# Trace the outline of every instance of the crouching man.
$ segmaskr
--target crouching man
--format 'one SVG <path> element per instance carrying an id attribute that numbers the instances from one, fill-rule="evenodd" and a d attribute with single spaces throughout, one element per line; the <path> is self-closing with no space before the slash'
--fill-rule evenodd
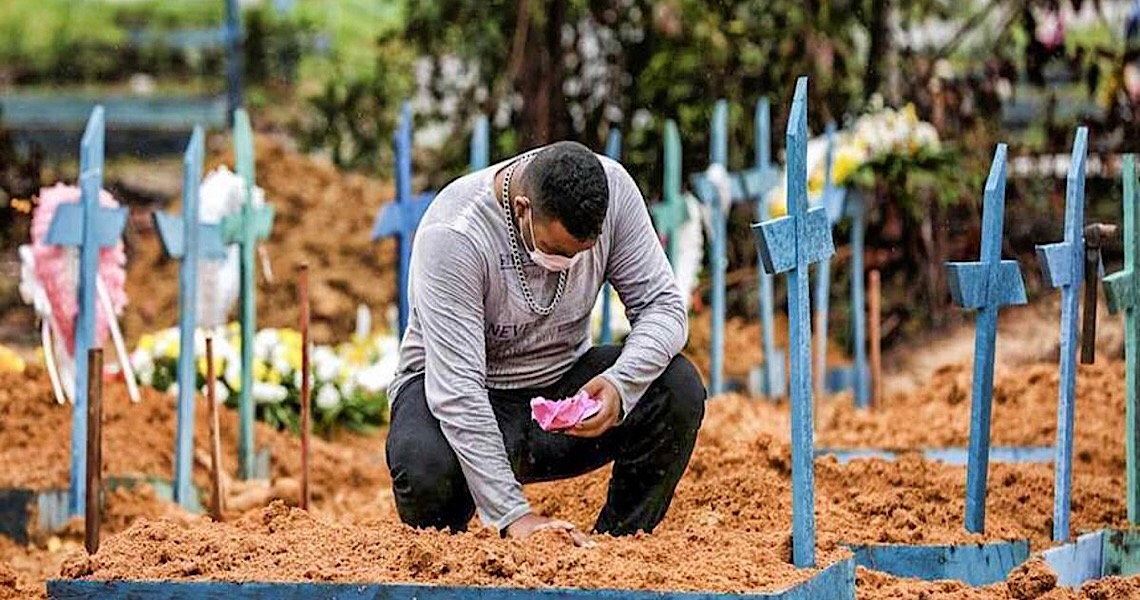
<path id="1" fill-rule="evenodd" d="M 677 484 L 688 463 L 703 416 L 706 393 L 696 368 L 679 354 L 687 338 L 687 319 L 682 299 L 640 193 L 624 167 L 573 142 L 559 142 L 465 176 L 444 187 L 425 214 L 414 240 L 409 288 L 410 317 L 401 347 L 400 366 L 389 392 L 392 403 L 387 455 L 399 517 L 409 525 L 463 531 L 477 510 L 482 520 L 506 536 L 522 539 L 542 529 L 566 529 L 580 544 L 586 538 L 570 524 L 534 513 L 522 492 L 522 484 L 579 476 L 614 461 L 607 500 L 593 531 L 618 535 L 652 531 L 665 515 Z M 602 403 L 595 415 L 562 432 L 546 432 L 531 418 L 532 397 L 563 398 L 584 390 Z M 619 293 L 633 327 L 622 346 L 590 346 L 590 313 L 605 280 Z"/>

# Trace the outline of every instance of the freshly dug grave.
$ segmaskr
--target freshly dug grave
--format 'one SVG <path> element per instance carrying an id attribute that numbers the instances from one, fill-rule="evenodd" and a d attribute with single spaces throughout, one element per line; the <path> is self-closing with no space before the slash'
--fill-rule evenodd
<path id="1" fill-rule="evenodd" d="M 0 599 L 19 598 L 42 598 L 45 594 L 44 581 L 58 575 L 63 562 L 72 552 L 83 549 L 84 527 L 82 519 L 77 518 L 70 521 L 65 529 L 51 536 L 26 545 L 18 545 L 5 536 L 0 536 Z M 130 490 L 118 489 L 107 493 L 102 513 L 101 534 L 104 538 L 124 530 L 132 523 L 141 518 L 163 518 L 180 519 L 193 518 L 175 505 L 159 500 L 150 487 L 143 485 Z"/>
<path id="2" fill-rule="evenodd" d="M 68 483 L 72 407 L 56 404 L 43 369 L 32 367 L 24 374 L 0 373 L 0 488 L 64 489 Z M 145 388 L 140 403 L 132 405 L 121 382 L 105 383 L 103 442 L 104 476 L 154 476 L 169 479 L 172 473 L 176 420 L 174 398 Z M 313 440 L 313 496 L 333 513 L 362 504 L 362 499 L 345 492 L 366 487 L 371 499 L 384 484 L 381 441 L 344 434 L 344 443 L 332 443 L 318 438 Z M 274 478 L 295 479 L 300 471 L 299 439 L 257 422 L 254 435 L 258 446 L 269 447 Z M 219 414 L 223 470 L 227 477 L 236 473 L 238 418 L 236 411 L 223 407 Z M 196 411 L 195 436 L 197 449 L 194 482 L 203 490 L 208 490 L 208 460 L 205 453 L 209 437 L 206 405 L 200 401 Z"/>
<path id="3" fill-rule="evenodd" d="M 877 448 L 897 450 L 967 446 L 969 439 L 972 368 L 964 363 L 944 367 L 936 371 L 925 387 L 915 392 L 890 394 L 871 410 L 856 410 L 848 394 L 818 404 L 816 446 L 836 448 Z M 1120 475 L 1124 469 L 1124 423 L 1125 405 L 1123 361 L 1099 360 L 1095 365 L 1080 365 L 1077 373 L 1074 461 L 1078 471 Z M 1029 366 L 999 370 L 995 378 L 991 432 L 993 445 L 1012 446 L 1049 446 L 1055 443 L 1059 377 L 1055 363 L 1039 363 Z"/>
<path id="4" fill-rule="evenodd" d="M 306 260 L 312 268 L 311 287 L 312 333 L 317 344 L 344 341 L 354 330 L 357 305 L 363 303 L 372 309 L 375 323 L 381 327 L 395 291 L 394 242 L 373 243 L 370 238 L 373 219 L 379 206 L 393 198 L 392 186 L 360 175 L 341 172 L 329 162 L 292 151 L 284 142 L 264 135 L 255 137 L 257 184 L 265 190 L 267 199 L 276 209 L 274 228 L 265 244 L 274 277 L 272 284 L 265 281 L 259 261 L 257 303 L 259 327 L 296 327 L 299 319 L 294 270 Z M 148 211 L 135 210 L 126 239 L 129 251 L 127 289 L 130 307 L 123 321 L 127 334 L 132 340 L 147 332 L 177 324 L 178 264 L 164 257 Z M 233 169 L 233 156 L 228 144 L 225 150 L 209 158 L 207 171 L 223 163 Z M 156 210 L 176 210 L 176 202 Z"/>
<path id="5" fill-rule="evenodd" d="M 1040 558 L 1034 558 L 1012 571 L 1006 581 L 981 588 L 973 588 L 956 581 L 929 582 L 896 578 L 882 573 L 857 567 L 857 591 L 859 600 L 895 600 L 899 599 L 932 600 L 1108 600 L 1140 597 L 1140 577 L 1119 578 L 1111 577 L 1089 582 L 1075 590 L 1056 586 L 1056 575 Z"/>
<path id="6" fill-rule="evenodd" d="M 796 575 L 786 564 L 790 546 L 790 456 L 787 407 L 735 396 L 711 399 L 696 451 L 666 519 L 654 535 L 638 540 L 599 538 L 596 549 L 574 549 L 565 538 L 552 535 L 530 544 L 501 540 L 482 529 L 456 536 L 433 532 L 414 532 L 397 523 L 388 495 L 358 509 L 374 519 L 345 516 L 334 522 L 275 505 L 228 524 L 145 519 L 112 540 L 93 558 L 77 555 L 63 568 L 66 576 L 287 580 L 378 581 L 525 586 L 542 585 L 732 591 L 772 589 Z M 986 535 L 966 534 L 963 528 L 965 469 L 926 461 L 914 454 L 893 462 L 873 460 L 841 465 L 831 458 L 816 460 L 816 507 L 820 556 L 824 564 L 840 555 L 839 542 L 959 543 L 1028 538 L 1035 550 L 1050 546 L 1053 474 L 1050 465 L 996 465 L 991 466 Z M 1073 521 L 1076 530 L 1125 525 L 1123 474 L 1077 464 L 1074 476 Z M 589 528 L 604 500 L 609 473 L 605 469 L 574 480 L 529 486 L 526 491 L 537 510 Z M 943 586 L 876 577 L 864 586 L 897 591 L 908 586 Z M 1105 387 L 1121 388 L 1124 382 L 1106 377 Z M 202 556 L 203 547 L 218 551 Z"/>

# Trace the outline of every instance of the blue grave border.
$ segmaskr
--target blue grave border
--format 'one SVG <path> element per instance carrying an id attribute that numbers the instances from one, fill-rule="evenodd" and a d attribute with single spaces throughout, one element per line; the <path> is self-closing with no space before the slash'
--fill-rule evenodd
<path id="1" fill-rule="evenodd" d="M 794 586 L 773 592 L 740 594 L 735 593 L 681 592 L 600 589 L 594 590 L 563 588 L 523 588 L 394 584 L 283 582 L 144 581 L 59 579 L 47 581 L 47 597 L 56 600 L 69 600 L 89 598 L 147 600 L 182 598 L 224 598 L 236 600 L 304 600 L 322 598 L 385 600 L 524 600 L 535 598 L 558 600 L 855 600 L 855 561 L 851 558 L 845 558 L 820 570 L 810 578 Z"/>

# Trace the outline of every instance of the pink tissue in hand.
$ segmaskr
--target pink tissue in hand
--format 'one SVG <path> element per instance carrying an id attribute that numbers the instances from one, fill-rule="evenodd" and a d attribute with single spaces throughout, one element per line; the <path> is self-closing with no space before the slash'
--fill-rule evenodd
<path id="1" fill-rule="evenodd" d="M 601 402 L 591 396 L 585 391 L 580 391 L 574 396 L 561 400 L 549 400 L 541 397 L 531 399 L 532 417 L 544 431 L 556 431 L 570 428 L 597 413 L 601 407 Z"/>

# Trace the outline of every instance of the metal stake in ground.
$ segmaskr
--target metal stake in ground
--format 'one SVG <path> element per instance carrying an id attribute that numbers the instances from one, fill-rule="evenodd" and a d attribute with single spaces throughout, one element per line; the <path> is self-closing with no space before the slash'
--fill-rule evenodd
<path id="1" fill-rule="evenodd" d="M 611 287 L 607 280 L 602 286 L 601 292 L 602 300 L 602 311 L 600 337 L 600 344 L 609 344 L 613 341 L 611 320 L 612 310 Z M 607 157 L 620 162 L 621 157 L 622 137 L 620 130 L 615 127 L 610 129 L 607 139 L 605 153 Z"/>
<path id="2" fill-rule="evenodd" d="M 675 233 L 678 228 L 689 220 L 688 207 L 681 193 L 681 148 L 679 131 L 675 121 L 671 119 L 666 122 L 664 133 L 663 184 L 663 193 L 662 200 L 650 207 L 652 219 L 659 236 L 664 238 L 666 254 L 672 266 L 676 269 L 675 259 L 678 248 Z"/>
<path id="3" fill-rule="evenodd" d="M 473 171 L 481 170 L 489 165 L 489 124 L 486 115 L 479 115 L 476 120 L 473 130 L 469 153 L 470 160 L 469 169 Z"/>
<path id="4" fill-rule="evenodd" d="M 434 196 L 430 193 L 424 193 L 413 198 L 411 185 L 412 121 L 411 103 L 405 102 L 402 106 L 400 118 L 394 140 L 396 175 L 396 198 L 383 206 L 377 216 L 372 233 L 372 240 L 395 236 L 398 247 L 398 334 L 402 338 L 409 319 L 408 290 L 408 277 L 410 273 L 411 249 L 416 229 Z"/>
<path id="5" fill-rule="evenodd" d="M 220 438 L 218 410 L 215 392 L 216 378 L 212 337 L 207 337 L 205 341 L 206 347 L 207 370 L 206 379 L 206 395 L 210 425 L 210 467 L 211 495 L 210 512 L 213 519 L 217 522 L 221 522 L 224 510 L 221 485 L 221 461 Z"/>
<path id="6" fill-rule="evenodd" d="M 1005 184 L 1006 180 L 1006 144 L 998 144 L 985 187 L 980 262 L 947 262 L 948 281 L 953 301 L 964 308 L 977 310 L 972 394 L 970 442 L 968 452 L 967 485 L 965 509 L 965 528 L 972 533 L 984 532 L 986 484 L 988 469 L 994 361 L 998 312 L 1003 305 L 1026 303 L 1024 286 L 1017 260 L 1001 260 Z"/>
<path id="7" fill-rule="evenodd" d="M 305 510 L 309 510 L 311 497 L 310 488 L 310 450 L 311 428 L 311 404 L 312 404 L 309 348 L 310 344 L 309 332 L 310 318 L 309 291 L 308 279 L 309 269 L 307 263 L 302 263 L 298 277 L 298 291 L 300 306 L 301 362 L 301 388 L 300 393 L 301 405 L 301 490 L 300 507 Z"/>
<path id="8" fill-rule="evenodd" d="M 253 380 L 253 340 L 256 330 L 255 272 L 256 266 L 255 260 L 258 242 L 267 238 L 272 227 L 274 212 L 272 205 L 253 206 L 253 191 L 255 184 L 255 166 L 252 130 L 247 112 L 240 109 L 235 113 L 233 131 L 237 173 L 243 180 L 244 197 L 240 213 L 226 217 L 222 223 L 222 240 L 228 244 L 238 244 L 240 248 L 240 266 L 241 380 L 239 396 L 239 476 L 243 479 L 252 478 L 254 469 L 254 406 L 252 394 Z"/>
<path id="9" fill-rule="evenodd" d="M 1140 436 L 1140 411 L 1137 404 L 1140 393 L 1140 375 L 1137 371 L 1138 355 L 1140 351 L 1140 272 L 1140 214 L 1135 155 L 1129 154 L 1125 156 L 1123 173 L 1124 185 L 1124 218 L 1123 227 L 1125 264 L 1124 269 L 1105 278 L 1104 282 L 1109 311 L 1113 314 L 1123 311 L 1125 320 L 1126 396 L 1126 466 L 1127 510 L 1129 522 L 1133 525 L 1140 523 L 1140 464 L 1138 436 Z"/>
<path id="10" fill-rule="evenodd" d="M 829 224 L 823 208 L 808 209 L 806 157 L 807 125 L 807 77 L 800 77 L 797 81 L 787 129 L 787 192 L 788 216 L 753 225 L 754 236 L 764 269 L 770 274 L 788 273 L 788 307 L 791 373 L 790 384 L 791 395 L 793 528 L 793 560 L 796 567 L 805 568 L 815 566 L 815 541 L 813 456 L 814 452 L 810 332 L 811 320 L 808 273 L 810 265 L 828 259 L 834 252 Z"/>
<path id="11" fill-rule="evenodd" d="M 871 405 L 877 405 L 882 402 L 883 394 L 882 364 L 881 355 L 881 286 L 880 273 L 877 269 L 870 272 L 870 298 L 869 303 L 870 307 L 871 369 Z"/>
<path id="12" fill-rule="evenodd" d="M 88 353 L 87 359 L 89 372 L 93 374 L 88 381 L 87 432 L 87 476 L 85 523 L 85 544 L 88 554 L 95 554 L 99 546 L 101 480 L 102 460 L 101 456 L 102 426 L 102 388 L 103 356 L 101 348 L 91 348 Z"/>
<path id="13" fill-rule="evenodd" d="M 1044 279 L 1051 287 L 1061 287 L 1060 375 L 1057 417 L 1057 439 L 1055 447 L 1053 541 L 1064 541 L 1070 537 L 1070 519 L 1073 437 L 1077 359 L 1079 294 L 1084 275 L 1085 257 L 1084 221 L 1085 171 L 1088 131 L 1086 127 L 1079 127 L 1074 142 L 1067 179 L 1064 242 L 1037 246 L 1037 252 Z"/>
<path id="14" fill-rule="evenodd" d="M 178 398 L 173 487 L 173 500 L 188 510 L 195 502 L 192 483 L 195 398 L 197 391 L 197 369 L 195 359 L 195 340 L 197 309 L 198 261 L 221 259 L 226 257 L 219 226 L 199 223 L 199 185 L 204 157 L 204 134 L 202 128 L 196 126 L 184 155 L 183 163 L 182 218 L 158 211 L 152 214 L 166 254 L 171 258 L 180 259 L 179 318 Z"/>
<path id="15" fill-rule="evenodd" d="M 99 197 L 102 187 L 104 148 L 104 111 L 100 105 L 92 111 L 81 142 L 80 177 L 81 198 L 79 203 L 62 204 L 58 206 L 46 238 L 47 243 L 62 246 L 79 246 L 78 310 L 76 318 L 73 354 L 75 361 L 76 381 L 72 428 L 69 512 L 70 516 L 79 516 L 85 513 L 86 489 L 85 453 L 87 445 L 87 425 L 86 421 L 89 378 L 102 375 L 88 371 L 87 353 L 93 344 L 97 314 L 96 291 L 100 249 L 117 245 L 128 214 L 125 208 L 108 209 L 100 205 Z"/>

